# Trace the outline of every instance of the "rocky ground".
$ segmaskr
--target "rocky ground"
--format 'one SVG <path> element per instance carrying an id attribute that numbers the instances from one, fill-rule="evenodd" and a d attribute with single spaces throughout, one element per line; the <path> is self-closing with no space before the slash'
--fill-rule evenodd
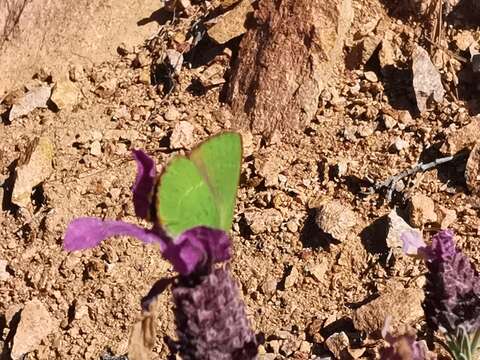
<path id="1" fill-rule="evenodd" d="M 436 12 L 413 12 L 403 4 L 355 1 L 356 13 L 367 14 L 358 30 L 352 29 L 343 51 L 347 66 L 335 83 L 322 92 L 316 116 L 286 142 L 274 137 L 267 146 L 260 136 L 243 129 L 244 158 L 233 229 L 234 257 L 230 265 L 243 293 L 249 316 L 262 344 L 261 359 L 375 358 L 382 343 L 379 333 L 387 314 L 393 317 L 393 326 L 408 325 L 414 327 L 422 339 L 426 329 L 421 306 L 424 267 L 420 261 L 403 256 L 398 249 L 398 227 L 414 227 L 428 240 L 439 228 L 453 228 L 458 245 L 478 267 L 480 260 L 480 201 L 478 133 L 480 126 L 478 107 L 480 76 L 472 59 L 479 49 L 480 31 L 455 18 L 435 36 Z M 72 66 L 68 73 L 39 72 L 22 87 L 1 95 L 0 196 L 2 207 L 0 214 L 0 345 L 7 360 L 13 347 L 13 357 L 28 359 L 117 359 L 127 352 L 130 329 L 140 314 L 140 299 L 157 279 L 173 274 L 168 263 L 162 260 L 157 249 L 128 238 L 110 239 L 94 250 L 71 254 L 62 250 L 62 237 L 69 220 L 85 215 L 135 222 L 130 190 L 136 171 L 129 149 L 144 148 L 162 167 L 172 156 L 186 151 L 210 135 L 232 127 L 233 116 L 222 96 L 239 45 L 236 38 L 219 47 L 208 36 L 197 45 L 188 41 L 193 23 L 212 8 L 196 4 L 169 18 L 152 37 L 132 48 L 118 43 L 118 55 L 105 62 L 88 66 Z M 168 358 L 168 337 L 174 337 L 170 293 L 162 293 L 157 337 L 153 358 Z M 373 186 L 422 162 L 427 163 L 452 154 L 459 154 L 453 161 L 406 177 L 389 188 Z M 442 355 L 439 344 L 430 342 L 431 349 Z M 419 45 L 429 50 L 426 56 L 415 48 Z"/>

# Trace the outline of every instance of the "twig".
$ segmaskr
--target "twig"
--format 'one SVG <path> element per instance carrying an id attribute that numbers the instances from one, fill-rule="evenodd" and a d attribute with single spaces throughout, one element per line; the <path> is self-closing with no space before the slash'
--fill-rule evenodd
<path id="1" fill-rule="evenodd" d="M 381 182 L 375 183 L 368 189 L 366 193 L 380 192 L 383 188 L 387 190 L 386 194 L 388 201 L 391 201 L 393 192 L 394 192 L 396 184 L 401 180 L 407 177 L 409 177 L 418 173 L 425 172 L 434 168 L 440 165 L 457 159 L 464 156 L 464 153 L 459 155 L 451 156 L 440 158 L 438 158 L 431 162 L 427 163 L 418 163 L 411 168 L 403 171 L 397 174 L 392 176 Z"/>

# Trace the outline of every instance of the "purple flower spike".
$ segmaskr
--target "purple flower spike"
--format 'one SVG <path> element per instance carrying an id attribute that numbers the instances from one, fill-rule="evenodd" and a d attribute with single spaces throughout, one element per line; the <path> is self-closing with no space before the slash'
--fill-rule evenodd
<path id="1" fill-rule="evenodd" d="M 230 249 L 230 241 L 228 235 L 223 231 L 202 226 L 193 228 L 184 232 L 175 240 L 173 244 L 168 247 L 164 254 L 165 258 L 169 260 L 173 265 L 176 271 L 183 275 L 188 275 L 194 271 L 203 268 L 209 268 L 212 264 L 229 260 L 231 256 Z"/>
<path id="2" fill-rule="evenodd" d="M 410 255 L 416 255 L 422 252 L 419 250 L 425 248 L 426 245 L 418 231 L 407 230 L 403 232 L 400 236 L 400 238 L 403 244 L 402 249 L 405 254 Z"/>
<path id="3" fill-rule="evenodd" d="M 133 156 L 137 164 L 137 174 L 135 182 L 132 188 L 135 212 L 137 216 L 144 219 L 148 219 L 151 202 L 156 179 L 156 168 L 155 161 L 147 155 L 142 150 L 133 150 Z"/>
<path id="4" fill-rule="evenodd" d="M 453 238 L 454 234 L 452 230 L 442 230 L 432 237 L 432 244 L 428 256 L 430 260 L 436 260 L 447 261 L 455 256 L 457 252 Z"/>
<path id="5" fill-rule="evenodd" d="M 425 311 L 427 323 L 434 331 L 441 328 L 453 335 L 462 327 L 468 334 L 480 330 L 480 286 L 480 276 L 466 255 L 457 249 L 453 240 L 453 231 L 446 230 L 438 233 L 432 238 L 432 245 L 428 248 L 427 257 L 427 280 L 425 288 L 426 296 L 423 306 Z"/>
<path id="6" fill-rule="evenodd" d="M 106 221 L 96 218 L 85 217 L 76 219 L 71 222 L 68 227 L 64 239 L 64 249 L 68 251 L 74 251 L 92 248 L 100 244 L 100 242 L 110 237 L 117 236 L 130 236 L 135 237 L 147 244 L 154 243 L 159 243 L 162 252 L 166 247 L 168 239 L 164 238 L 161 233 L 148 230 L 138 226 L 121 221 Z"/>

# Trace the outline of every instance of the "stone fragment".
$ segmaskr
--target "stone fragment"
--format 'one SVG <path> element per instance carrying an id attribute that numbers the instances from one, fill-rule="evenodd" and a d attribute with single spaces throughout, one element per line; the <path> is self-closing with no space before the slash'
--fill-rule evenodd
<path id="1" fill-rule="evenodd" d="M 312 276 L 316 281 L 321 282 L 325 279 L 325 276 L 327 272 L 328 268 L 329 265 L 327 260 L 324 260 L 319 263 L 315 264 L 312 264 L 306 267 L 306 272 Z"/>
<path id="2" fill-rule="evenodd" d="M 448 229 L 457 219 L 456 211 L 451 209 L 449 209 L 441 205 L 438 205 L 436 209 L 437 218 L 437 222 L 440 226 L 441 229 Z"/>
<path id="3" fill-rule="evenodd" d="M 11 358 L 14 360 L 21 359 L 28 353 L 35 350 L 43 339 L 53 332 L 55 324 L 47 309 L 45 307 L 40 301 L 35 299 L 25 304 L 25 306 L 20 315 L 20 320 L 13 338 L 13 344 L 11 354 Z"/>
<path id="4" fill-rule="evenodd" d="M 458 49 L 462 51 L 466 51 L 475 40 L 473 36 L 470 31 L 462 31 L 455 35 L 453 39 Z"/>
<path id="5" fill-rule="evenodd" d="M 435 212 L 435 205 L 433 200 L 429 197 L 423 194 L 414 194 L 410 199 L 408 208 L 409 212 L 410 225 L 421 228 L 427 223 L 434 222 L 438 219 Z"/>
<path id="6" fill-rule="evenodd" d="M 261 293 L 264 295 L 271 296 L 276 292 L 277 288 L 277 283 L 276 279 L 270 276 L 268 276 L 265 280 L 260 287 Z"/>
<path id="7" fill-rule="evenodd" d="M 226 82 L 224 77 L 225 67 L 220 63 L 214 63 L 202 72 L 198 74 L 198 78 L 203 86 L 206 88 L 211 88 L 222 84 Z"/>
<path id="8" fill-rule="evenodd" d="M 469 124 L 463 127 L 448 135 L 447 138 L 446 143 L 443 144 L 440 150 L 445 154 L 449 155 L 453 155 L 463 150 L 468 149 L 472 149 L 478 141 L 478 134 L 480 134 L 480 116 L 475 116 Z"/>
<path id="9" fill-rule="evenodd" d="M 375 124 L 371 123 L 365 123 L 367 124 L 363 124 L 358 127 L 357 132 L 359 136 L 365 138 L 370 136 L 373 135 L 373 134 L 375 130 Z"/>
<path id="10" fill-rule="evenodd" d="M 56 105 L 59 110 L 66 109 L 70 109 L 78 102 L 79 91 L 75 85 L 71 81 L 65 77 L 58 80 L 53 88 L 52 92 L 51 97 L 52 102 Z"/>
<path id="11" fill-rule="evenodd" d="M 219 44 L 223 44 L 234 38 L 239 36 L 245 33 L 247 29 L 246 30 L 245 24 L 248 14 L 253 12 L 253 8 L 251 4 L 250 0 L 243 0 L 235 7 L 232 10 L 228 11 L 215 19 L 216 23 L 212 27 L 207 30 L 209 37 Z"/>
<path id="12" fill-rule="evenodd" d="M 333 334 L 325 340 L 325 345 L 329 351 L 330 351 L 334 354 L 336 359 L 345 359 L 346 354 L 348 353 L 348 349 L 350 345 L 348 337 L 344 332 L 341 332 Z"/>
<path id="13" fill-rule="evenodd" d="M 468 189 L 474 194 L 480 194 L 480 142 L 477 142 L 470 153 L 466 165 L 465 176 Z"/>
<path id="14" fill-rule="evenodd" d="M 295 285 L 299 276 L 299 274 L 298 270 L 294 265 L 291 270 L 289 275 L 286 276 L 285 281 L 285 289 L 289 288 Z"/>
<path id="15" fill-rule="evenodd" d="M 10 274 L 8 272 L 6 268 L 8 264 L 6 260 L 0 260 L 0 282 L 2 282 L 7 280 L 10 278 Z"/>
<path id="16" fill-rule="evenodd" d="M 182 68 L 183 62 L 184 61 L 183 54 L 174 49 L 169 49 L 167 50 L 166 51 L 166 56 L 165 60 L 171 67 L 174 71 L 175 74 L 180 74 Z"/>
<path id="17" fill-rule="evenodd" d="M 26 207 L 30 204 L 31 190 L 49 177 L 53 169 L 52 164 L 54 153 L 54 146 L 48 138 L 44 137 L 41 137 L 36 139 L 30 144 L 26 158 L 24 163 L 17 167 L 16 172 L 16 179 L 12 194 L 12 202 L 21 207 Z"/>
<path id="18" fill-rule="evenodd" d="M 395 64 L 395 52 L 392 43 L 393 34 L 391 34 L 389 30 L 382 41 L 381 46 L 379 53 L 379 58 L 380 66 L 383 68 L 387 66 L 391 66 Z"/>
<path id="19" fill-rule="evenodd" d="M 394 327 L 401 325 L 411 326 L 424 316 L 422 305 L 424 294 L 423 290 L 419 288 L 397 288 L 389 287 L 386 292 L 374 300 L 362 306 L 355 311 L 353 317 L 353 323 L 355 328 L 359 331 L 364 331 L 370 334 L 380 331 L 383 327 L 385 323 L 385 319 L 389 316 L 391 317 L 391 325 Z"/>
<path id="20" fill-rule="evenodd" d="M 298 230 L 298 226 L 295 220 L 289 220 L 286 225 L 289 232 L 290 231 L 292 233 L 297 233 Z"/>
<path id="21" fill-rule="evenodd" d="M 409 143 L 401 138 L 396 138 L 393 144 L 393 148 L 398 152 L 408 147 Z"/>
<path id="22" fill-rule="evenodd" d="M 174 121 L 180 118 L 181 114 L 180 113 L 175 107 L 171 106 L 172 107 L 169 107 L 163 116 L 166 121 Z"/>
<path id="23" fill-rule="evenodd" d="M 401 237 L 403 233 L 408 232 L 413 232 L 417 237 L 422 237 L 422 233 L 417 229 L 412 228 L 403 218 L 398 215 L 395 209 L 389 213 L 388 218 L 388 232 L 386 240 L 386 244 L 388 249 L 395 250 L 395 255 L 404 253 L 401 251 L 403 244 Z"/>
<path id="24" fill-rule="evenodd" d="M 172 134 L 170 138 L 170 145 L 171 149 L 190 149 L 194 144 L 194 136 L 193 138 L 194 126 L 187 121 L 179 121 L 175 126 L 173 130 Z"/>
<path id="25" fill-rule="evenodd" d="M 244 215 L 247 224 L 250 228 L 253 234 L 260 234 L 269 231 L 274 232 L 278 231 L 283 219 L 280 211 L 274 208 L 270 208 L 262 211 L 246 211 Z"/>
<path id="26" fill-rule="evenodd" d="M 351 209 L 345 206 L 338 201 L 335 200 L 324 204 L 317 209 L 316 223 L 322 231 L 330 235 L 335 239 L 342 242 L 346 240 L 351 228 L 357 224 L 356 214 Z"/>
<path id="27" fill-rule="evenodd" d="M 103 98 L 108 98 L 114 95 L 117 85 L 117 80 L 114 78 L 104 81 L 97 86 L 94 93 Z"/>
<path id="28" fill-rule="evenodd" d="M 92 142 L 90 146 L 90 154 L 97 157 L 101 156 L 102 152 L 101 145 L 100 141 L 96 140 Z"/>
<path id="29" fill-rule="evenodd" d="M 368 71 L 364 73 L 365 79 L 373 83 L 378 82 L 378 78 L 374 71 Z"/>
<path id="30" fill-rule="evenodd" d="M 271 153 L 258 154 L 254 161 L 255 169 L 258 174 L 264 179 L 266 187 L 277 187 L 279 184 L 279 176 L 280 172 L 284 169 L 284 165 L 282 161 L 275 154 Z"/>
<path id="31" fill-rule="evenodd" d="M 429 102 L 431 99 L 442 103 L 445 91 L 441 82 L 440 74 L 432 62 L 428 54 L 428 52 L 419 46 L 416 46 L 413 52 L 412 59 L 413 86 L 415 93 L 418 110 L 422 113 L 428 109 Z"/>
<path id="32" fill-rule="evenodd" d="M 15 119 L 28 114 L 32 111 L 37 108 L 47 108 L 47 103 L 50 98 L 52 90 L 50 86 L 43 85 L 32 89 L 25 94 L 20 98 L 15 101 L 10 110 L 9 115 L 9 122 Z"/>
<path id="33" fill-rule="evenodd" d="M 383 114 L 382 119 L 383 117 L 383 123 L 386 129 L 390 129 L 394 127 L 397 123 L 397 121 L 391 116 L 387 114 Z"/>

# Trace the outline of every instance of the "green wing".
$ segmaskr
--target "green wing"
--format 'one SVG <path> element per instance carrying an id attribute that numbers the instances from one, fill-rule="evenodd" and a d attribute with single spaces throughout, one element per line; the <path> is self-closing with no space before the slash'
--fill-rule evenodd
<path id="1" fill-rule="evenodd" d="M 220 134 L 208 139 L 193 150 L 189 158 L 180 156 L 173 159 L 162 173 L 156 195 L 158 220 L 171 236 L 177 236 L 182 232 L 193 227 L 202 225 L 229 231 L 231 227 L 240 172 L 242 152 L 241 137 L 236 133 L 229 132 Z"/>

